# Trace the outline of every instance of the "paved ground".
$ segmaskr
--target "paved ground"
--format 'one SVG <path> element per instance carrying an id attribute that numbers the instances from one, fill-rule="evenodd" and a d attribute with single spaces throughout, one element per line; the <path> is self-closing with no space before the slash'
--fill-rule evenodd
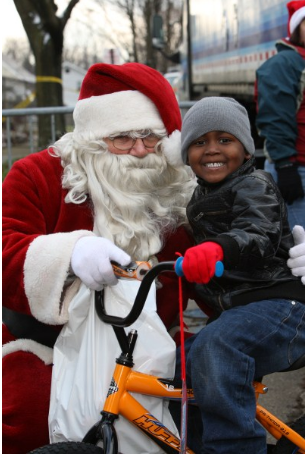
<path id="1" fill-rule="evenodd" d="M 283 373 L 277 373 L 263 377 L 263 383 L 268 387 L 268 391 L 266 395 L 261 395 L 259 402 L 263 406 L 270 412 L 283 421 L 289 424 L 305 413 L 305 368 L 294 371 Z M 203 313 L 199 310 L 194 302 L 190 302 L 185 314 L 185 321 L 191 330 L 195 332 L 199 331 L 206 323 L 206 319 Z M 274 442 L 273 436 L 268 436 L 268 443 Z"/>

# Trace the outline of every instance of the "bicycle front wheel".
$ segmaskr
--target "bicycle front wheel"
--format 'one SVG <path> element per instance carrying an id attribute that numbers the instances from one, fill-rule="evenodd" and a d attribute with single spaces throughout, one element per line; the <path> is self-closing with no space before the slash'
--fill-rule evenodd
<path id="1" fill-rule="evenodd" d="M 36 449 L 28 453 L 35 454 L 101 454 L 105 451 L 100 447 L 82 442 L 60 442 L 58 443 L 50 444 Z"/>

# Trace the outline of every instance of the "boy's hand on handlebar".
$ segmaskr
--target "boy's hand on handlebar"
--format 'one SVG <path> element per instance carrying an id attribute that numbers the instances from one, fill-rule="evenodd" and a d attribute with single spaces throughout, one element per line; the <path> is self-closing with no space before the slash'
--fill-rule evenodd
<path id="1" fill-rule="evenodd" d="M 216 262 L 223 260 L 223 251 L 222 247 L 218 244 L 213 242 L 206 242 L 201 244 L 194 247 L 188 249 L 185 253 L 183 263 L 183 272 L 187 280 L 191 282 L 207 284 L 215 274 L 215 270 Z"/>
<path id="2" fill-rule="evenodd" d="M 79 277 L 84 284 L 91 289 L 98 291 L 102 289 L 104 285 L 115 285 L 117 280 L 112 267 L 111 261 L 115 261 L 119 264 L 124 265 L 128 265 L 131 261 L 131 257 L 107 239 L 93 236 L 86 236 L 79 239 L 76 243 L 73 250 L 71 258 L 71 266 L 75 275 Z"/>

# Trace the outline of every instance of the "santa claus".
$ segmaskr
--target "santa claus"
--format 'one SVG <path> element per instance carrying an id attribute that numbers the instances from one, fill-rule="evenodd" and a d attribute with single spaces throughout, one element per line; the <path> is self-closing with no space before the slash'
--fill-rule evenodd
<path id="1" fill-rule="evenodd" d="M 174 260 L 176 251 L 183 253 L 191 244 L 191 238 L 186 229 L 185 207 L 193 188 L 194 180 L 180 160 L 180 138 L 181 116 L 173 90 L 160 73 L 144 65 L 131 63 L 119 66 L 96 63 L 90 68 L 83 82 L 79 98 L 74 111 L 75 130 L 63 137 L 47 150 L 29 156 L 15 163 L 3 184 L 4 294 L 4 344 L 3 385 L 4 392 L 3 407 L 3 453 L 25 453 L 48 442 L 48 417 L 52 356 L 52 347 L 63 324 L 67 322 L 69 302 L 78 289 L 80 279 L 92 289 L 100 289 L 104 284 L 113 285 L 117 282 L 109 260 L 127 265 L 131 259 L 150 261 Z M 157 311 L 167 328 L 174 326 L 178 310 L 178 286 L 172 284 L 175 278 L 171 274 L 159 278 L 162 284 L 157 292 Z M 191 287 L 185 294 L 185 304 L 192 292 Z"/>
<path id="2" fill-rule="evenodd" d="M 177 250 L 182 254 L 193 244 L 186 223 L 185 208 L 194 188 L 194 180 L 187 167 L 183 166 L 180 156 L 180 138 L 181 116 L 173 90 L 160 73 L 142 64 L 129 63 L 120 66 L 103 64 L 92 65 L 84 79 L 74 113 L 75 130 L 65 135 L 47 150 L 29 156 L 16 162 L 3 183 L 3 321 L 4 355 L 3 366 L 3 453 L 26 453 L 49 442 L 48 417 L 52 363 L 52 348 L 60 330 L 67 321 L 69 303 L 77 291 L 81 280 L 91 289 L 97 290 L 106 285 L 115 285 L 116 281 L 110 260 L 126 265 L 132 260 L 156 261 L 175 260 Z M 175 326 L 178 312 L 178 288 L 174 274 L 165 274 L 157 291 L 157 305 L 158 313 L 168 330 Z M 185 283 L 184 304 L 194 296 L 192 285 Z"/>

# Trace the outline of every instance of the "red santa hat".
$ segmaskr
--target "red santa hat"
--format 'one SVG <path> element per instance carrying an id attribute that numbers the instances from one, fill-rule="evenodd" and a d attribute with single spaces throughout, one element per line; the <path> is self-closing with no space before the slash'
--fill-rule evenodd
<path id="1" fill-rule="evenodd" d="M 293 0 L 288 3 L 287 6 L 289 16 L 288 21 L 288 35 L 290 36 L 295 30 L 299 25 L 305 17 L 305 0 Z"/>
<path id="2" fill-rule="evenodd" d="M 166 129 L 168 137 L 163 140 L 164 152 L 169 162 L 174 165 L 181 165 L 180 152 L 181 115 L 175 94 L 171 86 L 161 73 L 143 64 L 137 63 L 128 63 L 121 65 L 116 65 L 97 63 L 90 67 L 83 81 L 78 101 L 75 107 L 73 115 L 75 126 L 75 134 L 88 134 L 92 137 L 99 139 L 118 133 L 146 129 Z"/>

